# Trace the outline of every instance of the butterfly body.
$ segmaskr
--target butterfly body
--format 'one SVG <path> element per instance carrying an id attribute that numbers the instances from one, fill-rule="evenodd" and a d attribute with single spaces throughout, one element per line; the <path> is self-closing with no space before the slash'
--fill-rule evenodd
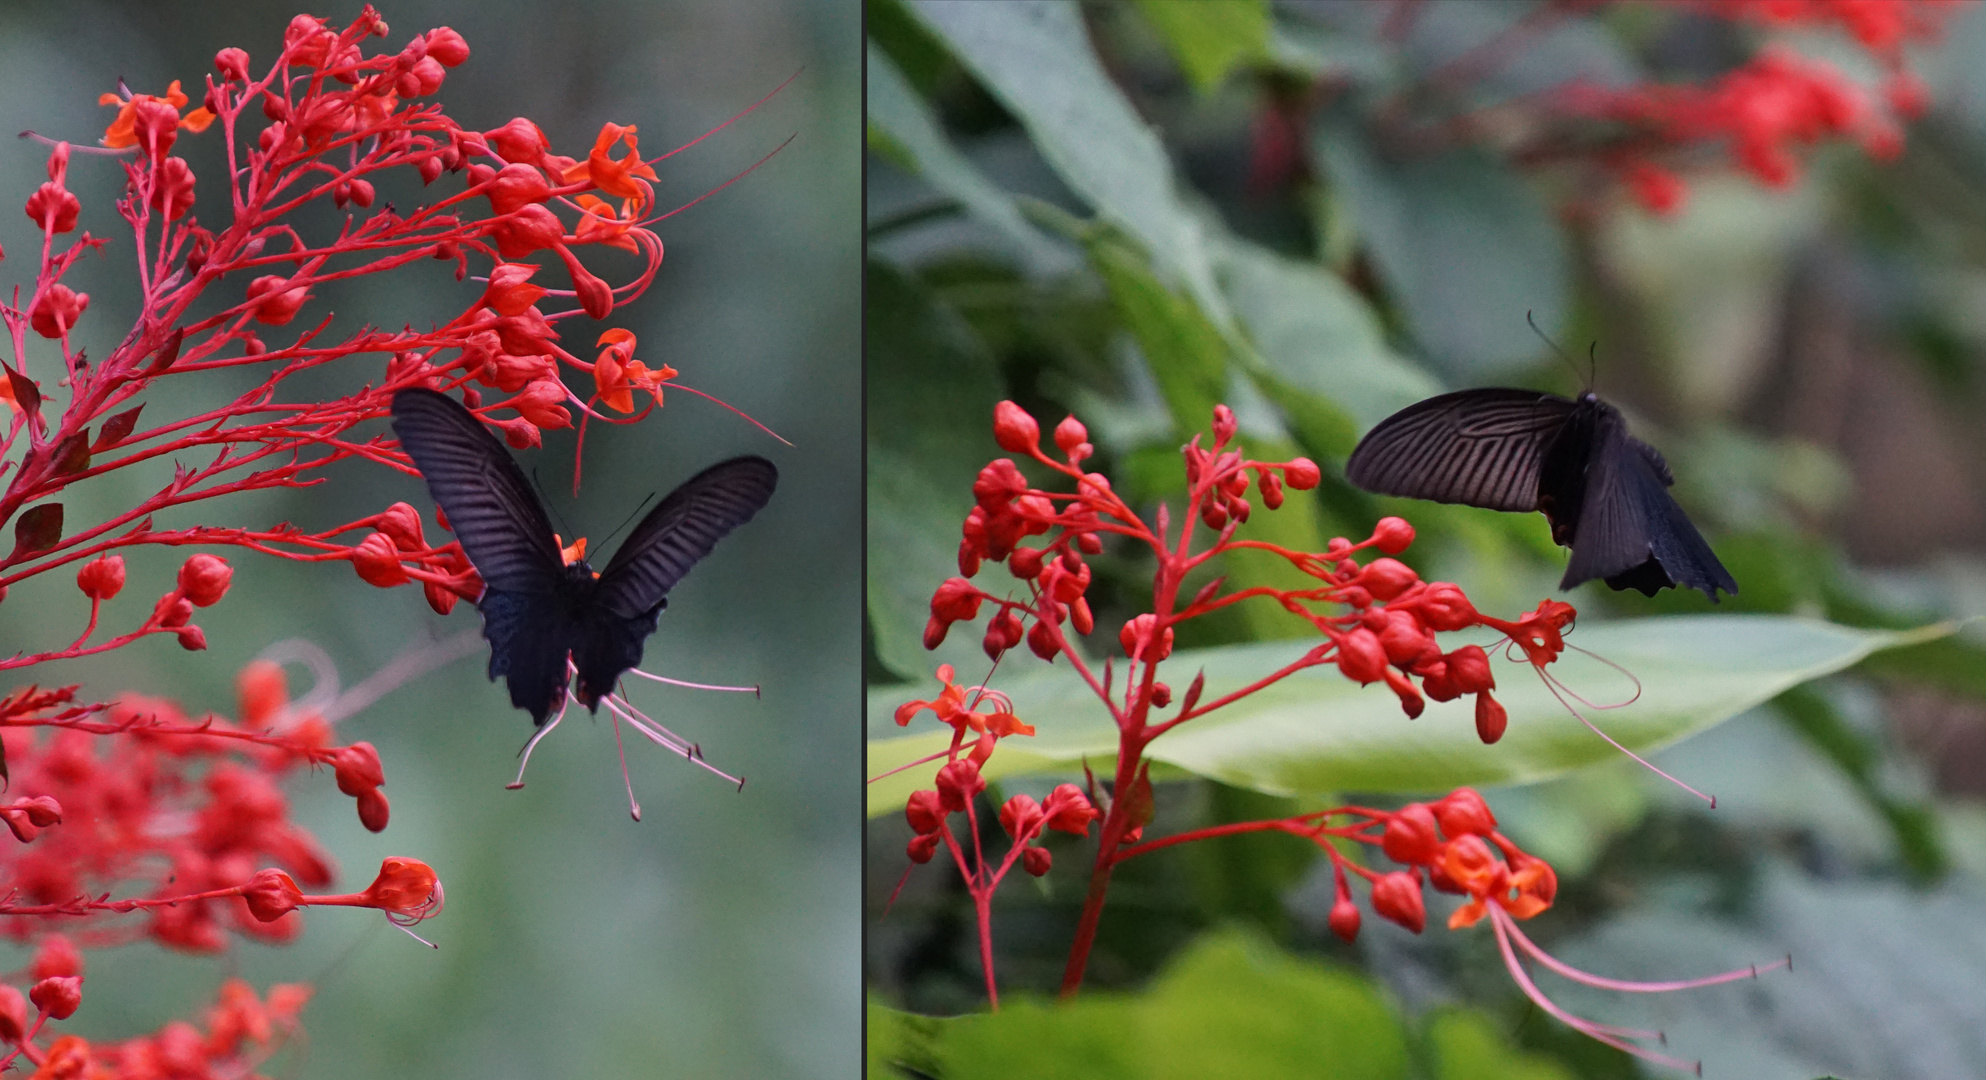
<path id="1" fill-rule="evenodd" d="M 577 672 L 575 696 L 591 710 L 611 691 L 622 673 L 640 663 L 647 637 L 655 631 L 669 589 L 723 537 L 766 505 L 776 484 L 777 470 L 761 457 L 739 457 L 714 465 L 679 486 L 638 523 L 601 572 L 581 560 L 566 563 L 543 510 L 515 462 L 479 420 L 448 396 L 422 388 L 395 394 L 392 421 L 403 446 L 418 467 L 485 586 L 477 604 L 492 651 L 488 677 L 505 679 L 513 702 L 542 726 L 565 697 L 568 659 Z"/>
<path id="2" fill-rule="evenodd" d="M 1670 586 L 1694 587 L 1716 601 L 1719 590 L 1736 594 L 1736 583 L 1666 489 L 1675 481 L 1661 453 L 1631 436 L 1621 412 L 1589 391 L 1574 400 L 1534 391 L 1488 388 L 1440 395 L 1412 405 L 1381 422 L 1358 444 L 1345 468 L 1350 482 L 1369 491 L 1510 511 L 1541 511 L 1551 523 L 1553 541 L 1572 550 L 1561 590 L 1598 577 L 1616 590 L 1635 589 L 1650 596 Z"/>

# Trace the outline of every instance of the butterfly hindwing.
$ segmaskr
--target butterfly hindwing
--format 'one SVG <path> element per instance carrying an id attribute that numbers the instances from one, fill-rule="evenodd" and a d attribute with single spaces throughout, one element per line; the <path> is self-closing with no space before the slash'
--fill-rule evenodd
<path id="1" fill-rule="evenodd" d="M 1633 588 L 1653 597 L 1661 588 L 1677 585 L 1697 588 L 1715 601 L 1718 589 L 1735 594 L 1738 586 L 1667 489 L 1674 480 L 1658 452 L 1628 435 L 1618 411 L 1608 408 L 1599 423 L 1586 476 L 1584 510 L 1572 541 L 1572 556 L 1560 588 L 1565 590 L 1596 577 L 1618 590 Z"/>
<path id="2" fill-rule="evenodd" d="M 1546 454 L 1576 405 L 1565 398 L 1533 391 L 1490 388 L 1455 392 L 1432 397 L 1393 414 L 1364 436 L 1347 463 L 1346 476 L 1354 485 L 1373 492 L 1509 511 L 1536 510 L 1540 475 Z"/>
<path id="3" fill-rule="evenodd" d="M 464 407 L 444 394 L 417 387 L 396 392 L 392 404 L 393 426 L 404 450 L 412 457 L 468 557 L 488 588 L 531 592 L 550 591 L 563 565 L 550 523 L 524 475 L 496 437 Z"/>
<path id="4" fill-rule="evenodd" d="M 601 573 L 594 598 L 576 628 L 572 655 L 578 671 L 578 697 L 590 707 L 610 691 L 622 673 L 640 663 L 646 638 L 654 632 L 669 589 L 725 535 L 752 517 L 771 498 L 778 476 L 773 464 L 761 458 L 749 456 L 731 459 L 708 468 L 674 490 L 635 527 Z"/>
<path id="5" fill-rule="evenodd" d="M 478 605 L 484 620 L 483 633 L 492 646 L 488 675 L 491 680 L 504 676 L 513 706 L 530 712 L 535 723 L 542 726 L 561 702 L 567 681 L 566 661 L 571 645 L 571 627 L 555 595 L 519 593 L 488 588 Z"/>

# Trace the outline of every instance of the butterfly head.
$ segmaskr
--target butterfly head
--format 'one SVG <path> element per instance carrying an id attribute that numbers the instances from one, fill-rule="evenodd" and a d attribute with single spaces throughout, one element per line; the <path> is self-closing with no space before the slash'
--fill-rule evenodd
<path id="1" fill-rule="evenodd" d="M 554 534 L 555 542 L 561 543 L 561 557 L 569 575 L 576 576 L 575 570 L 591 578 L 598 578 L 600 573 L 592 570 L 585 560 L 587 539 L 583 537 L 579 538 L 571 545 L 563 545 L 561 538 Z"/>

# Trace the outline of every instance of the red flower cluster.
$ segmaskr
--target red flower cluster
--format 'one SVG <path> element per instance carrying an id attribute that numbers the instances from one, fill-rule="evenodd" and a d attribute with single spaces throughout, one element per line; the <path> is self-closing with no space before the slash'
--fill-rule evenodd
<path id="1" fill-rule="evenodd" d="M 204 1028 L 185 1021 L 172 1021 L 151 1035 L 121 1041 L 93 1043 L 77 1035 L 60 1035 L 44 1048 L 34 1039 L 46 1021 L 66 1019 L 80 1001 L 80 962 L 73 977 L 42 977 L 30 993 L 35 1013 L 15 988 L 0 984 L 0 1040 L 11 1047 L 0 1064 L 25 1056 L 36 1068 L 28 1080 L 204 1080 L 208 1078 L 257 1076 L 256 1068 L 301 1031 L 298 1016 L 312 994 L 310 987 L 293 983 L 272 985 L 265 1000 L 245 980 L 229 979 L 219 989 L 216 1002 L 206 1010 Z M 34 962 L 33 971 L 40 977 L 49 950 L 45 946 Z"/>
<path id="2" fill-rule="evenodd" d="M 1415 538 L 1411 524 L 1397 517 L 1383 518 L 1363 542 L 1334 537 L 1323 554 L 1301 553 L 1263 542 L 1232 540 L 1233 530 L 1251 515 L 1251 488 L 1271 511 L 1281 506 L 1283 486 L 1305 491 L 1319 483 L 1318 467 L 1304 457 L 1281 463 L 1252 461 L 1231 446 L 1237 427 L 1231 410 L 1215 408 L 1213 449 L 1202 448 L 1197 437 L 1183 449 L 1186 474 L 1195 491 L 1194 518 L 1220 536 L 1210 551 L 1178 560 L 1172 582 L 1221 551 L 1246 547 L 1275 552 L 1319 583 L 1300 590 L 1251 589 L 1218 596 L 1219 581 L 1204 587 L 1176 615 L 1136 615 L 1119 630 L 1119 642 L 1132 661 L 1155 665 L 1171 653 L 1174 624 L 1255 596 L 1269 597 L 1312 624 L 1325 639 L 1289 670 L 1333 661 L 1347 677 L 1362 684 L 1386 682 L 1410 718 L 1422 714 L 1424 694 L 1439 702 L 1475 694 L 1478 733 L 1486 743 L 1503 734 L 1507 714 L 1489 692 L 1496 686 L 1484 648 L 1470 644 L 1443 652 L 1433 635 L 1485 625 L 1521 642 L 1533 664 L 1547 665 L 1563 650 L 1562 632 L 1576 616 L 1570 605 L 1548 599 L 1515 623 L 1480 614 L 1454 584 L 1423 582 L 1412 568 L 1388 556 L 1360 563 L 1353 556 L 1373 548 L 1387 556 L 1403 553 Z M 1086 635 L 1094 626 L 1085 594 L 1092 576 L 1083 556 L 1101 553 L 1103 533 L 1142 538 L 1166 559 L 1167 512 L 1161 507 L 1158 532 L 1151 531 L 1112 490 L 1106 476 L 1079 468 L 1092 451 L 1082 424 L 1070 416 L 1055 431 L 1063 462 L 1041 452 L 1037 422 L 1011 401 L 996 407 L 994 430 L 1002 449 L 1025 454 L 1074 480 L 1074 495 L 1034 488 L 1011 459 L 998 458 L 981 471 L 973 489 L 977 502 L 965 521 L 959 555 L 962 576 L 949 579 L 934 592 L 924 640 L 933 649 L 956 622 L 975 619 L 986 603 L 996 607 L 982 641 L 990 658 L 1025 641 L 1037 656 L 1051 661 L 1066 649 L 1062 623 Z M 1002 562 L 1030 590 L 1028 600 L 1008 600 L 971 583 L 985 561 Z M 1039 548 L 1023 544 L 1025 538 L 1055 533 Z M 1151 704 L 1169 705 L 1170 689 L 1155 686 L 1165 699 Z M 1189 702 L 1180 718 L 1197 715 Z"/>
<path id="3" fill-rule="evenodd" d="M 14 418 L 0 435 L 0 455 L 28 444 L 0 495 L 0 523 L 14 521 L 16 544 L 0 561 L 0 600 L 9 584 L 75 561 L 84 564 L 77 582 L 96 608 L 123 584 L 117 550 L 143 544 L 231 545 L 304 561 L 349 560 L 364 580 L 384 587 L 418 579 L 440 612 L 482 588 L 456 545 L 427 546 L 418 515 L 404 505 L 322 533 L 292 527 L 155 529 L 157 512 L 241 491 L 306 485 L 333 462 L 360 456 L 412 473 L 412 464 L 388 440 L 351 438 L 351 428 L 386 415 L 393 393 L 411 385 L 456 391 L 515 447 L 538 446 L 541 431 L 597 415 L 595 403 L 630 414 L 637 390 L 659 400 L 674 369 L 640 363 L 630 331 L 607 329 L 591 362 L 563 349 L 557 324 L 579 318 L 603 319 L 650 284 L 664 252 L 652 229 L 654 168 L 639 156 L 636 127 L 607 123 L 584 157 L 565 157 L 524 117 L 485 133 L 465 129 L 429 99 L 470 53 L 461 36 L 444 26 L 416 36 L 398 51 L 368 55 L 364 43 L 388 30 L 372 7 L 341 32 L 310 15 L 294 18 L 266 74 L 255 76 L 243 49 L 221 49 L 198 109 L 176 81 L 165 94 L 105 95 L 118 114 L 101 139 L 106 150 L 126 153 L 127 196 L 116 204 L 141 251 L 139 321 L 106 356 L 89 359 L 70 340 L 90 301 L 61 280 L 104 241 L 86 233 L 64 246 L 84 207 L 66 184 L 73 148 L 52 143 L 47 180 L 24 204 L 45 238 L 34 285 L 23 302 L 0 304 L 0 325 L 15 342 L 16 363 L 0 363 L 0 402 Z M 265 339 L 271 329 L 292 326 L 332 282 L 381 273 L 408 274 L 437 259 L 461 278 L 483 259 L 489 285 L 462 313 L 395 331 L 364 329 L 341 341 L 320 341 L 331 314 L 286 338 Z M 71 484 L 160 457 L 207 462 L 181 468 L 165 488 L 101 523 L 65 533 L 61 493 Z M 140 425 L 145 390 L 155 381 L 253 365 L 264 377 L 214 410 Z M 382 377 L 335 400 L 276 406 L 279 386 L 302 373 L 368 355 L 390 356 Z M 0 661 L 8 667 L 114 649 L 150 632 L 173 631 L 187 648 L 201 648 L 205 634 L 187 621 L 199 597 L 186 589 L 133 633 L 90 646 L 95 621 L 73 647 Z M 409 213 L 375 201 L 375 182 L 398 170 L 431 185 L 454 173 L 466 184 Z M 57 379 L 70 397 L 56 415 L 23 350 L 28 331 L 56 341 L 61 353 Z M 203 189 L 175 143 L 218 132 L 228 153 L 229 172 Z M 640 270 L 613 286 L 582 264 L 578 252 L 606 246 L 638 254 Z M 347 211 L 336 234 L 314 241 L 290 219 L 314 203 Z M 569 289 L 533 284 L 536 255 L 557 259 Z M 568 367 L 592 377 L 596 392 L 584 399 L 567 389 L 560 373 Z M 371 530 L 357 545 L 343 534 Z"/>
<path id="4" fill-rule="evenodd" d="M 1365 820 L 1349 830 L 1322 830 L 1315 836 L 1332 859 L 1337 893 L 1328 921 L 1333 932 L 1348 942 L 1356 939 L 1361 919 L 1347 883 L 1346 868 L 1370 881 L 1374 912 L 1418 934 L 1425 926 L 1422 873 L 1438 891 L 1471 897 L 1447 922 L 1452 930 L 1476 924 L 1492 904 L 1519 919 L 1527 919 L 1549 907 L 1556 894 L 1556 876 L 1547 863 L 1524 853 L 1495 830 L 1495 817 L 1474 789 L 1460 788 L 1433 804 L 1411 803 L 1391 813 L 1349 807 L 1329 813 L 1350 813 Z M 1324 837 L 1339 836 L 1377 844 L 1388 857 L 1410 869 L 1379 874 L 1346 860 Z"/>
<path id="5" fill-rule="evenodd" d="M 1772 48 L 1707 87 L 1688 85 L 1649 85 L 1612 90 L 1582 84 L 1567 88 L 1561 100 L 1574 113 L 1617 123 L 1642 137 L 1627 137 L 1607 158 L 1642 203 L 1653 211 L 1665 213 L 1678 209 L 1687 191 L 1679 177 L 1655 161 L 1656 150 L 1666 153 L 1677 147 L 1722 142 L 1738 164 L 1762 182 L 1778 188 L 1791 184 L 1798 174 L 1797 150 L 1830 137 L 1854 137 L 1874 156 L 1887 159 L 1900 152 L 1903 138 L 1895 120 L 1829 63 L 1804 58 L 1788 50 Z"/>
<path id="6" fill-rule="evenodd" d="M 279 781 L 301 764 L 330 765 L 341 790 L 356 797 L 362 822 L 375 832 L 386 827 L 388 814 L 379 756 L 369 743 L 330 747 L 328 725 L 316 715 L 288 707 L 279 667 L 263 661 L 245 668 L 238 683 L 242 720 L 239 726 L 215 715 L 192 721 L 170 702 L 127 695 L 108 705 L 76 705 L 72 689 L 40 693 L 29 688 L 0 701 L 0 733 L 12 789 L 22 793 L 0 811 L 22 846 L 0 852 L 0 875 L 16 898 L 0 905 L 0 930 L 20 940 L 34 936 L 48 914 L 84 918 L 94 944 L 106 944 L 142 935 L 171 948 L 211 952 L 227 946 L 226 929 L 271 941 L 289 940 L 300 925 L 242 890 L 272 874 L 318 887 L 329 883 L 335 870 L 313 837 L 290 821 Z M 148 897 L 141 901 L 108 900 L 110 889 L 148 881 Z M 115 915 L 143 909 L 151 915 L 142 927 L 129 925 Z M 283 870 L 257 868 L 273 861 Z"/>

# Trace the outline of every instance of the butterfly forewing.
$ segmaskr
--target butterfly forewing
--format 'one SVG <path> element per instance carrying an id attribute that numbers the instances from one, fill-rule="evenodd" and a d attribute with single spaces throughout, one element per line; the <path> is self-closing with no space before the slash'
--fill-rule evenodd
<path id="1" fill-rule="evenodd" d="M 1459 391 L 1427 399 L 1392 415 L 1364 437 L 1345 466 L 1351 483 L 1373 492 L 1509 511 L 1536 510 L 1541 468 L 1546 452 L 1576 405 L 1570 400 L 1540 392 L 1494 388 Z"/>
<path id="2" fill-rule="evenodd" d="M 726 460 L 703 471 L 674 490 L 633 529 L 600 576 L 599 602 L 608 611 L 626 620 L 655 610 L 673 586 L 729 532 L 746 522 L 769 501 L 777 481 L 777 469 L 763 458 L 748 456 Z"/>
<path id="3" fill-rule="evenodd" d="M 392 406 L 393 426 L 404 450 L 412 457 L 468 557 L 488 588 L 540 592 L 551 590 L 563 564 L 550 524 L 521 471 L 494 435 L 465 408 L 447 396 L 429 389 L 412 388 L 395 393 Z"/>

